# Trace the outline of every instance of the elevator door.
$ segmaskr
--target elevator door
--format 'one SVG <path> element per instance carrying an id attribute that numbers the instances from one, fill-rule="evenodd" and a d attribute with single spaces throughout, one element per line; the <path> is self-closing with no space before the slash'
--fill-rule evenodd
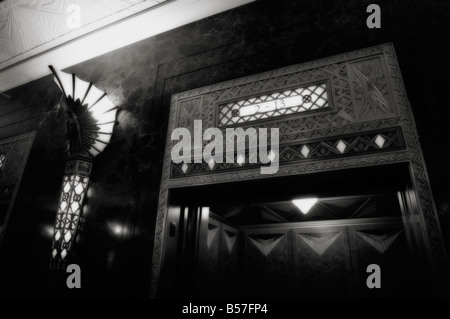
<path id="1" fill-rule="evenodd" d="M 283 228 L 273 228 L 243 229 L 243 239 L 241 248 L 244 252 L 242 282 L 240 289 L 244 297 L 271 298 L 344 298 L 367 297 L 411 297 L 414 290 L 410 282 L 415 283 L 407 244 L 401 221 L 392 220 L 386 221 L 365 220 L 347 225 L 330 225 L 325 222 L 320 222 L 313 225 L 283 225 Z M 381 289 L 370 289 L 367 285 L 367 279 L 371 273 L 367 273 L 367 267 L 373 263 L 381 267 Z"/>
<path id="2" fill-rule="evenodd" d="M 261 214 L 261 219 L 271 219 L 273 223 L 241 224 L 233 223 L 239 214 L 252 214 L 255 210 L 241 209 L 240 213 L 236 213 L 237 209 L 231 209 L 231 214 L 235 219 L 217 215 L 210 209 L 204 238 L 200 238 L 196 277 L 196 296 L 203 298 L 277 298 L 285 299 L 296 298 L 364 298 L 381 297 L 386 298 L 415 297 L 416 279 L 412 259 L 398 204 L 383 197 L 377 199 L 373 197 L 343 198 L 333 199 L 333 204 L 327 203 L 326 199 L 319 200 L 318 207 L 309 213 L 317 215 L 312 221 L 296 222 L 289 222 L 289 210 L 283 216 L 281 210 L 274 210 L 275 204 L 256 205 L 265 207 Z M 353 218 L 326 220 L 317 220 L 321 211 L 329 210 L 335 205 L 336 210 L 329 213 L 342 217 L 342 212 L 348 209 L 348 215 L 359 209 L 359 214 Z M 369 288 L 366 281 L 373 271 L 368 272 L 368 266 L 373 264 L 380 267 L 380 278 L 381 288 Z M 276 216 L 285 222 L 275 223 Z M 347 206 L 336 207 L 343 202 L 347 202 Z M 376 217 L 363 217 L 367 215 Z"/>
<path id="3" fill-rule="evenodd" d="M 427 268 L 421 262 L 423 256 L 414 234 L 416 225 L 409 212 L 414 208 L 414 204 L 405 204 L 404 196 L 409 174 L 408 166 L 385 166 L 261 180 L 175 189 L 171 191 L 166 227 L 165 255 L 160 291 L 162 296 L 173 297 L 224 298 L 228 299 L 275 298 L 289 299 L 310 298 L 364 298 L 419 297 L 426 296 Z M 369 288 L 367 282 L 372 273 L 367 271 L 370 264 L 379 266 L 381 288 Z M 310 202 L 308 209 L 302 206 L 302 202 Z"/>

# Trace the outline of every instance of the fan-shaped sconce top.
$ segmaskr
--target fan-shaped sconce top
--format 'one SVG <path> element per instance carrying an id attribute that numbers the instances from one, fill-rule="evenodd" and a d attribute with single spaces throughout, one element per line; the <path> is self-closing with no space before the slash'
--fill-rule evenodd
<path id="1" fill-rule="evenodd" d="M 73 74 L 70 74 L 55 70 L 52 66 L 49 66 L 54 75 L 54 81 L 62 92 L 65 98 L 67 106 L 69 138 L 69 142 L 70 146 L 69 151 L 70 155 L 87 155 L 94 157 L 103 151 L 110 141 L 116 119 L 117 108 L 108 98 L 106 93 L 98 89 L 91 83 L 81 80 Z"/>

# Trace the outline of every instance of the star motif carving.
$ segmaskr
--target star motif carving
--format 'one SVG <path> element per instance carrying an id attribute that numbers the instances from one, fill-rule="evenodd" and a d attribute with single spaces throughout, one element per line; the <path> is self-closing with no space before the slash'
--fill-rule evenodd
<path id="1" fill-rule="evenodd" d="M 388 103 L 381 92 L 376 83 L 378 75 L 378 67 L 375 63 L 371 68 L 369 76 L 367 76 L 355 67 L 353 67 L 353 70 L 356 75 L 361 88 L 362 88 L 362 99 L 361 105 L 360 116 L 365 116 L 371 111 L 375 112 L 380 109 L 384 113 L 388 113 L 393 111 L 389 106 Z"/>

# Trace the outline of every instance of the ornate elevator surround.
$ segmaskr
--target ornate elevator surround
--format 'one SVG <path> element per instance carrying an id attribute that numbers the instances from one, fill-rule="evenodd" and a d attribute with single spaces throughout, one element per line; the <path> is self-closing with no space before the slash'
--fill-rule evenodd
<path id="1" fill-rule="evenodd" d="M 174 188 L 303 174 L 394 163 L 408 163 L 418 207 L 407 218 L 412 220 L 418 225 L 415 231 L 424 233 L 424 245 L 437 284 L 448 290 L 447 262 L 429 181 L 410 105 L 407 97 L 393 45 L 389 43 L 233 80 L 179 93 L 172 96 L 159 202 L 153 256 L 152 297 L 156 297 L 164 248 L 164 238 L 168 227 L 166 223 L 169 190 Z M 188 164 L 188 168 L 172 163 L 170 155 L 171 148 L 176 142 L 170 140 L 171 132 L 178 127 L 185 127 L 193 131 L 194 120 L 203 120 L 203 130 L 218 126 L 220 108 L 233 102 L 326 82 L 328 107 L 313 111 L 293 113 L 239 123 L 239 127 L 268 128 L 280 128 L 279 169 L 275 175 L 261 175 L 258 165 L 245 162 L 240 164 L 216 163 L 212 170 L 207 162 Z"/>

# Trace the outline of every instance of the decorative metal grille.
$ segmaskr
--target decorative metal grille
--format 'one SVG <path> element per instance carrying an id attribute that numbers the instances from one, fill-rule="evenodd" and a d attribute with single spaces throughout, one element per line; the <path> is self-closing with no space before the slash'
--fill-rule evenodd
<path id="1" fill-rule="evenodd" d="M 234 102 L 230 102 L 219 106 L 219 125 L 224 126 L 260 120 L 274 117 L 312 111 L 329 107 L 327 89 L 326 83 L 311 85 L 269 94 L 245 99 Z"/>
<path id="2" fill-rule="evenodd" d="M 54 265 L 58 268 L 59 265 L 64 264 L 65 259 L 68 254 L 69 253 L 78 227 L 82 205 L 88 184 L 89 178 L 85 176 L 81 176 L 76 174 L 65 175 L 63 181 L 62 192 L 58 210 L 54 232 L 54 238 L 52 250 L 52 256 Z"/>

